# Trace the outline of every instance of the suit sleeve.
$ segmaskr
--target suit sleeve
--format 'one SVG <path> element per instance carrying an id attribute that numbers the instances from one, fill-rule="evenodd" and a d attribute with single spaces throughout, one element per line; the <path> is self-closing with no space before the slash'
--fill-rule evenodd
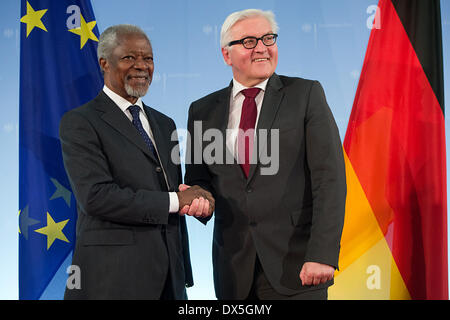
<path id="1" fill-rule="evenodd" d="M 186 144 L 185 173 L 185 183 L 190 186 L 197 185 L 208 191 L 216 198 L 211 182 L 211 176 L 206 164 L 203 161 L 202 155 L 199 160 L 195 157 L 203 154 L 203 149 L 201 133 L 196 133 L 194 127 L 195 118 L 194 113 L 195 105 L 191 104 L 188 117 L 188 129 L 189 137 Z M 212 216 L 205 218 L 196 218 L 205 225 L 210 220 Z"/>
<path id="2" fill-rule="evenodd" d="M 168 224 L 169 197 L 168 192 L 144 190 L 134 190 L 128 187 L 120 187 L 115 181 L 109 169 L 109 161 L 102 150 L 102 143 L 96 131 L 90 122 L 80 113 L 72 111 L 65 114 L 60 123 L 60 135 L 64 164 L 67 173 L 78 205 L 85 214 L 98 217 L 102 219 L 118 223 L 129 224 Z"/>
<path id="3" fill-rule="evenodd" d="M 311 233 L 307 248 L 305 261 L 324 263 L 338 268 L 338 261 L 340 246 L 340 242 L 344 220 L 346 195 L 346 185 L 345 166 L 339 132 L 330 109 L 328 106 L 322 86 L 316 80 L 311 87 L 305 122 L 306 152 L 307 163 L 310 170 L 313 206 Z"/>

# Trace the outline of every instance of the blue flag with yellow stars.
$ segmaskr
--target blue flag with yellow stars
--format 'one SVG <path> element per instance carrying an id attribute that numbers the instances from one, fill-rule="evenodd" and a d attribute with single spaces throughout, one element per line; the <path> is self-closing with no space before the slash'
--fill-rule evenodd
<path id="1" fill-rule="evenodd" d="M 103 78 L 98 65 L 96 53 L 99 35 L 90 0 L 21 0 L 20 94 L 19 167 L 19 299 L 63 299 L 67 279 L 70 274 L 71 257 L 75 242 L 76 204 L 63 164 L 58 132 L 60 119 L 64 113 L 87 102 L 96 96 L 103 86 Z"/>

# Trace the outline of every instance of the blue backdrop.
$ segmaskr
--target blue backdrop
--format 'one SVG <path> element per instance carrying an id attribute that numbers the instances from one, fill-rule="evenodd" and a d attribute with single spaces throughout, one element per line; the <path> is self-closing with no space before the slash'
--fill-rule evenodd
<path id="1" fill-rule="evenodd" d="M 174 119 L 179 128 L 186 128 L 188 106 L 191 102 L 211 92 L 228 85 L 232 77 L 230 68 L 224 64 L 220 51 L 219 40 L 221 26 L 226 16 L 233 11 L 249 8 L 259 8 L 273 11 L 280 27 L 278 40 L 279 52 L 279 64 L 276 73 L 319 80 L 324 87 L 329 104 L 335 116 L 342 140 L 345 133 L 370 33 L 368 26 L 372 21 L 377 0 L 288 0 L 234 0 L 222 1 L 200 0 L 173 0 L 161 1 L 139 0 L 116 1 L 106 0 L 91 0 L 100 33 L 111 24 L 128 23 L 139 25 L 151 38 L 155 59 L 155 72 L 153 82 L 147 95 L 144 99 L 145 103 L 163 112 Z M 18 295 L 18 227 L 17 223 L 18 203 L 18 145 L 20 18 L 20 0 L 2 0 L 0 6 L 0 49 L 2 53 L 0 73 L 0 85 L 2 96 L 0 126 L 0 141 L 2 153 L 0 160 L 0 257 L 0 299 L 16 299 Z M 196 221 L 188 219 L 195 285 L 187 291 L 191 299 L 214 299 L 211 253 L 212 223 L 205 227 Z M 445 96 L 449 99 L 450 95 L 448 70 L 450 66 L 450 1 L 441 1 L 444 56 Z M 43 297 L 56 297 L 50 287 Z M 66 277 L 64 266 L 58 276 Z M 449 121 L 445 120 L 447 132 Z"/>

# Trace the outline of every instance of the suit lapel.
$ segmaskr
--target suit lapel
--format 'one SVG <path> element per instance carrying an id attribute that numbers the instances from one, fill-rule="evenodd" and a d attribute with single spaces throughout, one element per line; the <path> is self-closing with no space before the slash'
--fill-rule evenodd
<path id="1" fill-rule="evenodd" d="M 170 146 L 169 142 L 171 137 L 167 136 L 156 119 L 151 110 L 148 106 L 144 105 L 144 109 L 146 113 L 154 139 L 159 156 L 161 164 L 166 173 L 167 178 L 169 187 L 173 186 L 171 178 L 169 172 L 169 168 L 168 164 L 171 153 Z M 169 133 L 170 136 L 173 133 Z"/>
<path id="2" fill-rule="evenodd" d="M 226 131 L 228 124 L 229 119 L 230 99 L 232 87 L 232 81 L 228 88 L 224 89 L 222 94 L 218 97 L 216 102 L 217 104 L 217 110 L 212 120 L 216 123 L 211 123 L 211 128 L 218 128 L 222 133 L 224 138 L 226 135 Z"/>
<path id="3" fill-rule="evenodd" d="M 102 91 L 97 98 L 99 99 L 96 109 L 102 112 L 101 118 L 130 141 L 130 142 L 134 144 L 140 149 L 149 157 L 158 164 L 157 160 L 154 156 L 150 151 L 144 140 L 128 118 L 126 116 L 108 96 Z"/>
<path id="4" fill-rule="evenodd" d="M 269 80 L 267 84 L 263 102 L 260 113 L 256 129 L 257 137 L 259 137 L 259 133 L 261 129 L 265 129 L 268 134 L 275 119 L 277 113 L 284 94 L 280 90 L 283 86 L 281 81 L 277 74 L 273 74 Z M 260 139 L 259 138 L 255 141 L 258 143 L 254 145 L 254 151 L 257 150 L 258 151 L 258 155 L 257 159 L 259 159 L 263 150 L 267 147 L 267 139 L 265 139 L 263 144 L 259 143 Z M 247 185 L 251 180 L 251 179 L 255 173 L 258 163 L 250 165 L 249 175 L 247 181 Z M 252 157 L 255 157 L 255 151 L 254 153 Z"/>
<path id="5" fill-rule="evenodd" d="M 245 180 L 244 174 L 240 165 L 236 163 L 230 164 L 226 161 L 233 160 L 234 163 L 236 159 L 233 150 L 229 150 L 227 146 L 227 131 L 229 119 L 230 102 L 232 89 L 233 85 L 233 81 L 231 81 L 229 86 L 224 92 L 217 100 L 217 111 L 213 119 L 217 119 L 215 124 L 209 127 L 215 128 L 219 128 L 222 134 L 224 146 L 224 159 L 225 163 L 229 165 L 233 170 L 237 170 L 242 177 L 243 181 Z"/>
<path id="6" fill-rule="evenodd" d="M 209 116 L 207 121 L 202 128 L 202 134 L 209 129 L 219 129 L 223 138 L 223 160 L 226 168 L 230 170 L 236 170 L 237 174 L 242 176 L 243 181 L 246 179 L 239 164 L 237 164 L 233 152 L 228 149 L 227 144 L 227 131 L 229 119 L 230 101 L 233 84 L 233 81 L 231 81 L 229 86 L 223 89 L 219 92 L 214 105 L 214 108 L 211 108 L 210 116 Z M 231 163 L 228 161 L 232 161 Z"/>
<path id="7" fill-rule="evenodd" d="M 270 129 L 271 129 L 280 105 L 284 94 L 279 90 L 284 86 L 277 74 L 273 74 L 268 82 L 256 129 L 266 129 L 268 133 Z M 222 93 L 217 100 L 217 111 L 213 114 L 215 115 L 209 127 L 214 128 L 219 128 L 223 135 L 225 142 L 226 140 L 226 131 L 228 124 L 229 117 L 230 99 L 232 87 L 232 83 L 231 81 L 229 88 Z M 258 163 L 250 165 L 249 175 L 247 179 L 246 179 L 241 167 L 239 164 L 230 165 L 236 170 L 238 170 L 246 184 L 248 185 L 255 173 L 258 166 Z M 260 143 L 253 145 L 259 153 L 257 159 L 259 159 L 262 151 L 266 147 L 267 141 L 263 141 L 266 143 L 260 145 Z M 226 146 L 226 141 L 224 148 L 226 154 L 231 153 Z M 228 157 L 233 158 L 233 155 Z"/>

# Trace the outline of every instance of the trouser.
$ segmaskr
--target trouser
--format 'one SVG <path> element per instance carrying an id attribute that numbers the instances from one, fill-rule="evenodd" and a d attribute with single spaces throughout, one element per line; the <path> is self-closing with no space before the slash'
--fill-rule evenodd
<path id="1" fill-rule="evenodd" d="M 167 273 L 165 284 L 162 292 L 160 298 L 160 300 L 174 300 L 175 297 L 173 292 L 173 288 L 171 276 L 171 271 L 169 266 Z M 166 232 L 166 228 L 165 226 L 161 226 L 161 234 L 167 250 Z"/>
<path id="2" fill-rule="evenodd" d="M 173 288 L 170 273 L 170 269 L 167 274 L 167 276 L 165 284 L 163 290 L 161 294 L 160 300 L 174 300 Z"/>
<path id="3" fill-rule="evenodd" d="M 327 288 L 313 289 L 293 295 L 289 296 L 281 294 L 274 290 L 268 280 L 259 261 L 258 257 L 256 257 L 254 276 L 253 283 L 247 300 L 327 300 Z"/>

